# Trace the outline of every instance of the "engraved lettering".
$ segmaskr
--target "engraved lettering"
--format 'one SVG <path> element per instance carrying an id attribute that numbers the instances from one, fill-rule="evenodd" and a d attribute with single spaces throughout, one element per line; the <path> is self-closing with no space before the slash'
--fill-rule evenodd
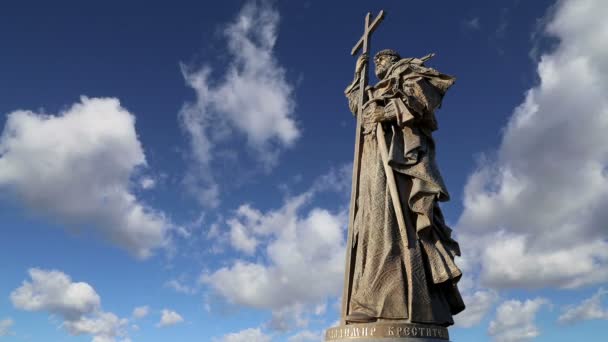
<path id="1" fill-rule="evenodd" d="M 342 339 L 368 337 L 408 337 L 431 338 L 435 338 L 443 340 L 449 340 L 449 333 L 447 329 L 439 326 L 430 326 L 419 324 L 414 324 L 401 323 L 393 325 L 387 324 L 382 324 L 378 326 L 374 326 L 365 324 L 358 324 L 347 326 L 342 326 L 330 328 L 324 332 L 325 341 L 332 341 Z"/>

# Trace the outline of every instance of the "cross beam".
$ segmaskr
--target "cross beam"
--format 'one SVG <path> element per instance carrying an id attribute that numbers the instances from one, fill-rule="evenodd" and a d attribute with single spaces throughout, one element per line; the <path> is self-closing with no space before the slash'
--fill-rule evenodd
<path id="1" fill-rule="evenodd" d="M 351 51 L 351 55 L 356 55 L 359 49 L 363 48 L 363 54 L 370 52 L 368 50 L 369 46 L 368 42 L 370 39 L 371 34 L 372 34 L 382 21 L 384 18 L 384 12 L 382 9 L 378 15 L 370 25 L 369 22 L 372 14 L 368 12 L 365 19 L 365 29 L 363 35 L 355 45 Z"/>

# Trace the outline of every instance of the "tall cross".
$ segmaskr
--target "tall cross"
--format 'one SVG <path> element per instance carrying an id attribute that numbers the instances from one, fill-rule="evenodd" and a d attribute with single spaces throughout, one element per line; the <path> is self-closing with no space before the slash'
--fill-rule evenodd
<path id="1" fill-rule="evenodd" d="M 354 220 L 356 212 L 356 200 L 358 196 L 358 189 L 360 169 L 361 149 L 361 134 L 363 107 L 365 96 L 364 92 L 368 82 L 368 62 L 365 62 L 362 68 L 360 76 L 359 85 L 360 96 L 358 100 L 358 104 L 355 143 L 355 151 L 353 165 L 353 171 L 350 206 L 348 236 L 346 252 L 346 265 L 344 287 L 342 298 L 342 306 L 341 325 L 346 324 L 346 317 L 348 312 L 352 286 L 353 267 L 354 261 L 351 256 L 354 224 Z M 368 12 L 365 18 L 365 26 L 363 35 L 357 42 L 351 51 L 351 55 L 355 56 L 360 49 L 363 55 L 369 55 L 369 50 L 371 43 L 371 35 L 380 24 L 384 18 L 384 12 L 382 9 L 375 19 L 370 23 L 372 14 Z"/>

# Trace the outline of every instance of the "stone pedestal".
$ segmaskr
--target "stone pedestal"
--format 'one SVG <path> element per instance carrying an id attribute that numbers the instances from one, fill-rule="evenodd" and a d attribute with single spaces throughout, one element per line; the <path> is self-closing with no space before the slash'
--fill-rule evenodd
<path id="1" fill-rule="evenodd" d="M 376 322 L 374 323 L 365 323 L 344 325 L 327 329 L 325 336 L 325 342 L 449 342 L 449 336 L 447 328 L 440 326 L 421 324 Z"/>

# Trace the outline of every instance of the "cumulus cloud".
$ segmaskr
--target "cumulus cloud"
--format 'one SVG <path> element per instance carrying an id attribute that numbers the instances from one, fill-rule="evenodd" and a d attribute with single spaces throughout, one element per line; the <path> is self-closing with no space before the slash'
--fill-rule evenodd
<path id="1" fill-rule="evenodd" d="M 345 220 L 344 215 L 339 214 L 335 215 L 323 209 L 315 208 L 303 217 L 289 217 L 284 230 L 276 233 L 274 239 L 268 244 L 264 253 L 271 261 L 269 265 L 238 260 L 228 267 L 224 267 L 211 274 L 203 276 L 203 281 L 211 285 L 221 294 L 235 303 L 260 308 L 279 308 L 301 301 L 320 300 L 330 295 L 337 295 L 341 286 L 344 264 L 344 240 L 342 236 Z M 266 215 L 272 215 L 276 212 L 271 212 Z"/>
<path id="2" fill-rule="evenodd" d="M 214 339 L 214 342 L 271 342 L 271 337 L 263 333 L 260 328 L 249 328 L 236 333 L 231 333 L 224 336 L 218 339 Z"/>
<path id="3" fill-rule="evenodd" d="M 280 65 L 274 54 L 279 18 L 279 13 L 266 2 L 248 2 L 234 20 L 223 31 L 227 44 L 228 65 L 222 77 L 212 80 L 213 69 L 209 66 L 194 68 L 182 64 L 182 72 L 187 83 L 196 92 L 196 102 L 185 103 L 179 114 L 180 123 L 190 139 L 192 155 L 196 165 L 186 179 L 187 183 L 194 189 L 201 203 L 212 206 L 217 205 L 219 194 L 219 186 L 213 177 L 210 164 L 216 156 L 216 147 L 230 138 L 234 140 L 233 132 L 245 138 L 248 146 L 256 154 L 256 160 L 267 168 L 273 167 L 281 150 L 293 144 L 300 134 L 298 127 L 293 115 L 295 104 L 292 92 L 292 86 L 286 79 L 284 67 Z"/>
<path id="4" fill-rule="evenodd" d="M 19 199 L 33 211 L 74 227 L 85 229 L 93 229 L 108 240 L 142 258 L 149 256 L 153 249 L 164 246 L 168 243 L 168 231 L 170 224 L 162 213 L 147 206 L 137 199 L 130 189 L 130 180 L 136 169 L 146 165 L 145 155 L 135 130 L 135 117 L 119 104 L 116 98 L 90 98 L 82 97 L 80 101 L 57 115 L 20 110 L 8 114 L 6 123 L 0 139 L 0 191 L 8 191 Z"/>
<path id="5" fill-rule="evenodd" d="M 140 306 L 135 308 L 134 309 L 132 315 L 135 319 L 140 319 L 146 317 L 149 313 L 150 309 L 149 306 Z"/>
<path id="6" fill-rule="evenodd" d="M 113 313 L 102 311 L 100 297 L 90 284 L 83 282 L 73 282 L 69 276 L 62 272 L 54 270 L 45 270 L 34 268 L 29 270 L 31 281 L 24 281 L 20 287 L 11 292 L 10 298 L 15 308 L 28 311 L 42 311 L 61 318 L 63 321 L 62 326 L 72 335 L 88 334 L 93 336 L 93 342 L 114 342 L 117 338 L 126 337 L 127 319 L 121 319 Z"/>
<path id="7" fill-rule="evenodd" d="M 599 319 L 604 320 L 608 320 L 608 308 L 602 307 L 602 300 L 608 292 L 601 287 L 593 296 L 583 301 L 579 305 L 567 307 L 563 313 L 558 319 L 558 322 L 562 324 L 572 324 L 587 320 L 594 320 Z"/>
<path id="8" fill-rule="evenodd" d="M 140 179 L 140 185 L 142 189 L 147 190 L 154 188 L 156 186 L 156 182 L 155 179 L 149 176 L 145 176 Z"/>
<path id="9" fill-rule="evenodd" d="M 239 219 L 235 218 L 227 222 L 230 227 L 230 242 L 233 248 L 250 255 L 254 254 L 255 251 L 258 244 L 258 241 L 253 234 L 250 234 L 247 227 L 243 225 Z M 239 211 L 251 210 L 252 209 L 248 206 L 240 206 Z M 246 215 L 244 219 L 247 219 Z"/>
<path id="10" fill-rule="evenodd" d="M 71 335 L 80 335 L 84 334 L 93 335 L 93 342 L 112 341 L 116 341 L 117 338 L 125 335 L 128 322 L 128 320 L 124 318 L 122 319 L 110 312 L 100 312 L 90 317 L 81 317 L 76 320 L 65 321 L 63 325 Z"/>
<path id="11" fill-rule="evenodd" d="M 11 329 L 10 331 L 11 328 L 14 324 L 14 320 L 10 319 L 11 318 L 8 318 L 0 320 L 0 337 L 5 336 L 12 334 Z"/>
<path id="12" fill-rule="evenodd" d="M 332 191 L 343 194 L 348 198 L 350 198 L 350 192 L 352 184 L 353 163 L 347 163 L 340 166 L 333 167 L 325 174 L 320 176 L 314 183 L 312 187 L 312 191 Z"/>
<path id="13" fill-rule="evenodd" d="M 463 276 L 459 282 L 458 286 L 467 309 L 458 314 L 454 318 L 455 326 L 459 327 L 468 328 L 479 325 L 483 321 L 499 299 L 499 294 L 496 290 L 480 286 L 477 275 L 474 269 L 475 263 L 466 255 L 458 259 L 458 264 L 463 272 Z"/>
<path id="14" fill-rule="evenodd" d="M 608 281 L 608 235 L 604 225 L 608 220 L 608 149 L 608 102 L 605 95 L 608 91 L 608 47 L 603 42 L 608 41 L 608 23 L 603 19 L 608 10 L 608 3 L 601 0 L 565 0 L 557 3 L 546 21 L 545 33 L 560 40 L 556 48 L 540 57 L 537 68 L 539 83 L 527 91 L 524 102 L 516 108 L 506 127 L 495 159 L 484 158 L 477 169 L 470 177 L 465 187 L 464 210 L 458 223 L 459 239 L 464 253 L 472 260 L 478 260 L 483 284 L 496 288 L 552 287 L 571 288 Z"/>
<path id="15" fill-rule="evenodd" d="M 46 311 L 58 315 L 67 319 L 75 319 L 81 316 L 99 309 L 101 301 L 99 296 L 93 288 L 88 284 L 84 282 L 72 282 L 71 278 L 62 272 L 53 270 L 49 271 L 35 268 L 29 270 L 31 281 L 24 281 L 22 286 L 13 291 L 10 296 L 12 302 L 15 307 L 22 310 L 31 311 Z"/>
<path id="16" fill-rule="evenodd" d="M 346 212 L 333 213 L 317 207 L 306 211 L 302 207 L 309 202 L 312 192 L 286 199 L 281 208 L 264 213 L 247 205 L 239 208 L 234 217 L 227 220 L 232 227 L 237 221 L 244 231 L 264 242 L 258 252 L 266 262 L 253 262 L 242 259 L 236 260 L 230 265 L 202 275 L 201 281 L 210 286 L 218 294 L 232 303 L 260 309 L 269 309 L 274 312 L 270 327 L 277 330 L 287 330 L 291 325 L 302 326 L 307 324 L 305 316 L 319 310 L 329 297 L 338 296 L 342 286 L 344 266 L 344 232 L 346 224 Z M 238 244 L 233 244 L 234 248 L 239 249 Z"/>
<path id="17" fill-rule="evenodd" d="M 309 317 L 316 307 L 314 309 L 309 305 L 301 303 L 296 303 L 291 305 L 281 307 L 281 308 L 272 310 L 271 320 L 266 323 L 266 327 L 275 331 L 286 332 L 294 328 L 294 327 L 301 328 L 308 326 L 309 322 Z"/>
<path id="18" fill-rule="evenodd" d="M 184 320 L 181 315 L 176 312 L 172 310 L 167 309 L 163 309 L 161 314 L 161 318 L 158 324 L 156 325 L 159 327 L 164 327 L 171 326 L 175 325 L 184 321 Z"/>
<path id="19" fill-rule="evenodd" d="M 175 279 L 173 279 L 168 281 L 164 284 L 165 286 L 170 288 L 179 293 L 192 295 L 196 293 L 197 292 L 197 288 L 190 286 L 189 286 L 185 284 L 179 280 Z"/>
<path id="20" fill-rule="evenodd" d="M 455 325 L 459 327 L 469 328 L 478 325 L 485 317 L 499 297 L 493 290 L 480 290 L 470 293 L 464 292 L 463 299 L 466 305 L 466 310 L 465 310 L 454 317 Z"/>
<path id="21" fill-rule="evenodd" d="M 229 303 L 271 311 L 272 317 L 263 327 L 274 331 L 289 331 L 295 328 L 305 328 L 311 320 L 326 312 L 328 300 L 333 303 L 340 293 L 343 285 L 344 267 L 345 234 L 347 222 L 347 207 L 339 207 L 332 211 L 313 205 L 313 201 L 330 191 L 340 196 L 350 180 L 353 165 L 349 164 L 333 168 L 313 181 L 308 191 L 287 197 L 279 208 L 263 211 L 250 204 L 242 204 L 229 216 L 216 224 L 212 238 L 216 244 L 229 245 L 238 255 L 227 265 L 211 271 L 207 270 L 200 276 L 200 282 Z M 253 242 L 249 246 L 246 241 Z M 336 303 L 337 311 L 340 304 Z"/>
<path id="22" fill-rule="evenodd" d="M 276 210 L 265 214 L 254 208 L 249 204 L 243 204 L 237 209 L 235 215 L 227 220 L 226 223 L 229 228 L 229 240 L 232 247 L 237 250 L 250 255 L 255 252 L 260 239 L 273 234 L 277 234 L 289 225 L 293 226 L 296 222 L 297 218 L 297 212 L 304 204 L 310 200 L 312 196 L 312 192 L 308 192 L 301 195 L 290 198 L 280 210 Z"/>
<path id="23" fill-rule="evenodd" d="M 523 302 L 516 300 L 509 300 L 502 303 L 497 309 L 495 319 L 490 322 L 488 333 L 493 337 L 494 341 L 501 342 L 513 342 L 529 340 L 539 336 L 540 332 L 538 328 L 535 324 L 535 319 L 538 312 L 543 306 L 548 304 L 547 300 L 541 298 L 537 298 Z"/>
<path id="24" fill-rule="evenodd" d="M 289 337 L 287 341 L 290 342 L 297 342 L 316 341 L 321 341 L 324 339 L 323 338 L 321 334 L 322 333 L 305 330 L 297 333 Z"/>
<path id="25" fill-rule="evenodd" d="M 462 25 L 465 29 L 470 30 L 479 30 L 481 27 L 480 22 L 480 18 L 478 17 L 473 17 L 473 18 L 466 20 L 462 21 Z"/>

